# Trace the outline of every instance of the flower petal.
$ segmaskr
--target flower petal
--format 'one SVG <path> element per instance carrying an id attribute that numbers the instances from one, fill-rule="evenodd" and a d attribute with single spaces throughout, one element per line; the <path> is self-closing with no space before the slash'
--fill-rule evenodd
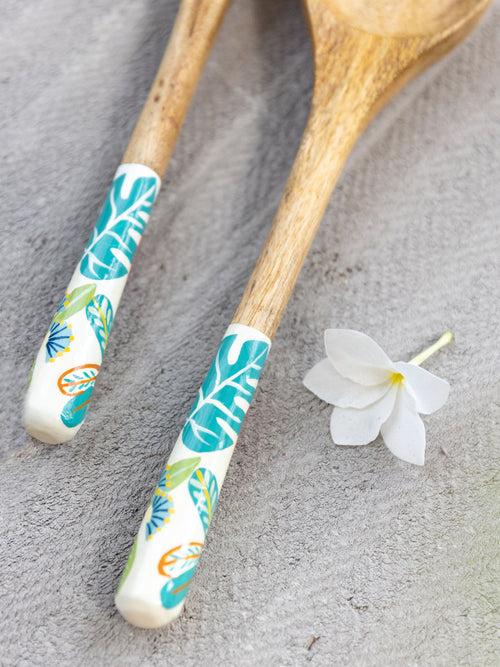
<path id="1" fill-rule="evenodd" d="M 333 441 L 339 445 L 362 445 L 367 444 L 376 438 L 382 425 L 389 417 L 393 409 L 398 388 L 394 386 L 388 390 L 384 396 L 374 403 L 363 409 L 345 408 L 336 407 L 333 411 L 330 424 L 330 429 Z"/>
<path id="2" fill-rule="evenodd" d="M 361 385 L 340 375 L 327 357 L 316 364 L 306 375 L 303 382 L 306 388 L 328 403 L 342 407 L 364 408 L 382 397 L 390 387 L 389 381 L 378 385 L 370 386 Z"/>
<path id="3" fill-rule="evenodd" d="M 395 368 L 405 376 L 409 388 L 415 401 L 417 411 L 424 414 L 430 414 L 436 411 L 444 405 L 448 398 L 450 390 L 450 386 L 447 381 L 437 376 L 418 366 L 403 362 L 399 362 L 395 364 Z"/>
<path id="4" fill-rule="evenodd" d="M 381 428 L 381 434 L 388 449 L 397 457 L 407 462 L 423 466 L 425 459 L 425 427 L 417 411 L 415 402 L 407 390 L 401 386 L 398 391 L 393 412 Z"/>
<path id="5" fill-rule="evenodd" d="M 361 384 L 366 385 L 374 385 L 379 384 L 387 380 L 392 372 L 393 366 L 392 362 L 382 349 L 367 335 L 357 331 L 345 329 L 327 329 L 324 338 L 327 355 L 335 368 L 341 375 Z"/>

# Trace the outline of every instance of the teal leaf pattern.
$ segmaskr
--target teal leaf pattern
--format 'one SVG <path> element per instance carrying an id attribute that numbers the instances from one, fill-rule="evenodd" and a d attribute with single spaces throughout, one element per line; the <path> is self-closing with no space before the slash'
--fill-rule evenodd
<path id="1" fill-rule="evenodd" d="M 86 308 L 86 316 L 98 340 L 102 356 L 107 345 L 111 328 L 113 321 L 113 309 L 111 301 L 103 294 L 99 294 L 93 298 Z"/>
<path id="2" fill-rule="evenodd" d="M 64 407 L 61 414 L 61 420 L 67 427 L 71 428 L 76 426 L 83 422 L 90 403 L 91 396 L 93 391 L 93 387 L 90 387 L 82 393 L 78 394 L 68 401 Z"/>
<path id="3" fill-rule="evenodd" d="M 191 476 L 188 485 L 188 490 L 197 511 L 206 534 L 216 507 L 219 493 L 217 480 L 214 474 L 209 470 L 205 468 L 198 468 Z"/>
<path id="4" fill-rule="evenodd" d="M 256 387 L 261 372 L 269 351 L 269 343 L 259 340 L 247 340 L 243 342 L 237 335 L 230 334 L 223 339 L 217 354 L 201 387 L 182 432 L 182 441 L 185 446 L 194 451 L 200 452 L 212 452 L 232 446 L 235 442 Z"/>
<path id="5" fill-rule="evenodd" d="M 81 273 L 90 279 L 106 280 L 118 278 L 127 275 L 132 260 L 146 226 L 159 186 L 159 178 L 143 176 L 136 177 L 127 193 L 123 187 L 126 177 L 131 178 L 131 176 L 123 173 L 116 177 L 109 191 L 90 240 L 85 250 L 80 266 Z"/>
<path id="6" fill-rule="evenodd" d="M 175 547 L 163 555 L 158 564 L 158 570 L 160 574 L 170 579 L 161 590 L 160 594 L 162 605 L 169 609 L 176 606 L 182 602 L 187 594 L 191 580 L 196 570 L 202 550 L 204 544 L 197 542 L 191 542 L 191 543 Z"/>
<path id="7" fill-rule="evenodd" d="M 141 595 L 147 603 L 169 609 L 179 609 L 183 604 L 199 562 L 205 538 L 217 507 L 221 485 L 239 431 L 253 396 L 270 348 L 270 342 L 259 331 L 247 326 L 235 324 L 231 326 L 221 344 L 189 416 L 169 458 L 142 523 L 137 544 L 137 555 L 132 566 L 132 573 L 122 586 L 117 601 L 118 610 L 124 608 L 128 596 L 136 594 L 138 582 L 144 587 Z M 165 614 L 159 613 L 158 621 Z"/>
<path id="8" fill-rule="evenodd" d="M 165 608 L 170 609 L 182 603 L 188 592 L 192 577 L 196 571 L 196 566 L 186 571 L 182 574 L 175 578 L 170 579 L 162 588 L 160 592 L 161 602 Z"/>
<path id="9" fill-rule="evenodd" d="M 72 316 L 87 306 L 88 303 L 93 299 L 97 284 L 91 283 L 80 286 L 74 289 L 70 293 L 66 295 L 63 301 L 60 305 L 52 321 L 63 324 Z"/>

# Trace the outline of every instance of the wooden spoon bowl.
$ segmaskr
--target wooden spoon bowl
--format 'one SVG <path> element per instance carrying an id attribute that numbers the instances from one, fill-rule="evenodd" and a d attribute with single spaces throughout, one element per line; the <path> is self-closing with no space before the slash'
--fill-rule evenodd
<path id="1" fill-rule="evenodd" d="M 400 1 L 390 0 L 374 0 L 370 2 L 363 0 L 329 0 L 328 3 L 338 18 L 352 26 L 371 34 L 397 37 L 414 35 L 437 34 L 453 26 L 475 12 L 478 4 L 477 0 L 441 0 L 437 1 L 407 0 Z"/>

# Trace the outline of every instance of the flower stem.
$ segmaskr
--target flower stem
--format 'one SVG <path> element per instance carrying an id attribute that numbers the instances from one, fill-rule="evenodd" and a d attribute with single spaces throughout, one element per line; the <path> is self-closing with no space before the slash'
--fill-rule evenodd
<path id="1" fill-rule="evenodd" d="M 440 338 L 427 348 L 418 354 L 409 361 L 410 364 L 416 365 L 420 365 L 425 361 L 432 355 L 443 347 L 452 342 L 454 336 L 452 332 L 449 330 L 442 334 Z"/>

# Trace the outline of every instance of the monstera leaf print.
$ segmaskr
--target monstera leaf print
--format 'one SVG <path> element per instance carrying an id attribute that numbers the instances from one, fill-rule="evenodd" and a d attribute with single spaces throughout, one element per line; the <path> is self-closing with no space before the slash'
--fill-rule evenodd
<path id="1" fill-rule="evenodd" d="M 193 577 L 196 571 L 196 567 L 193 567 L 177 577 L 169 580 L 161 590 L 160 595 L 161 601 L 163 606 L 168 609 L 172 608 L 182 603 L 188 592 L 192 577 Z"/>
<path id="2" fill-rule="evenodd" d="M 87 304 L 93 299 L 95 292 L 96 286 L 93 282 L 76 288 L 66 295 L 59 307 L 52 321 L 62 324 L 72 316 L 87 306 Z"/>
<path id="3" fill-rule="evenodd" d="M 206 534 L 218 501 L 218 485 L 215 475 L 209 470 L 205 468 L 198 468 L 191 476 L 188 485 L 188 489 L 193 502 L 197 511 Z"/>
<path id="4" fill-rule="evenodd" d="M 82 394 L 89 389 L 94 387 L 95 381 L 100 369 L 100 365 L 96 364 L 87 364 L 69 369 L 60 375 L 57 382 L 58 387 L 61 393 L 68 396 L 74 396 Z"/>
<path id="5" fill-rule="evenodd" d="M 109 335 L 113 320 L 113 310 L 111 302 L 105 295 L 99 294 L 92 299 L 86 308 L 86 316 L 98 340 L 101 351 L 101 355 L 103 354 L 109 339 Z"/>
<path id="6" fill-rule="evenodd" d="M 187 594 L 191 580 L 196 570 L 203 546 L 203 544 L 198 542 L 192 542 L 188 544 L 177 546 L 170 550 L 162 556 L 158 564 L 158 573 L 170 579 L 162 589 L 160 594 L 162 605 L 166 608 L 171 608 L 176 606 L 181 603 Z"/>
<path id="7" fill-rule="evenodd" d="M 62 410 L 61 417 L 62 422 L 69 428 L 75 427 L 83 422 L 88 409 L 93 390 L 92 386 L 81 393 L 77 394 L 70 400 L 66 404 Z"/>
<path id="8" fill-rule="evenodd" d="M 107 280 L 123 277 L 128 273 L 133 256 L 144 232 L 149 215 L 157 193 L 159 180 L 153 177 L 142 176 L 133 178 L 131 174 L 121 173 L 114 181 L 109 191 L 90 240 L 85 250 L 80 266 L 81 273 L 92 279 Z M 126 179 L 130 180 L 134 178 L 130 187 L 124 188 Z"/>
<path id="9" fill-rule="evenodd" d="M 269 344 L 259 340 L 247 340 L 243 342 L 237 335 L 228 335 L 223 340 L 182 431 L 182 440 L 185 446 L 197 452 L 208 452 L 220 450 L 233 445 L 235 442 L 256 387 L 261 372 L 269 350 Z"/>

